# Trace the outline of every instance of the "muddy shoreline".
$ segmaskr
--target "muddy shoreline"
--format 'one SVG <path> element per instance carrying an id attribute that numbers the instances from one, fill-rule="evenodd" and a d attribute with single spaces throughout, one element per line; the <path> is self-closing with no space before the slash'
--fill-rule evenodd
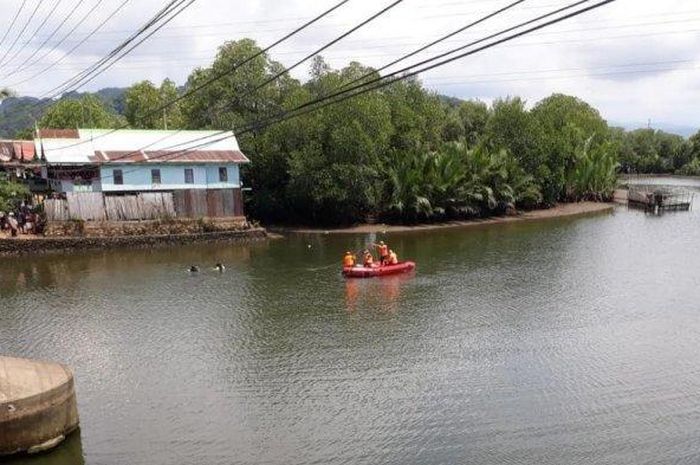
<path id="1" fill-rule="evenodd" d="M 568 218 L 592 215 L 611 213 L 615 208 L 613 203 L 581 202 L 577 203 L 560 204 L 550 209 L 536 210 L 522 213 L 516 216 L 491 217 L 482 219 L 463 221 L 453 221 L 442 223 L 411 225 L 363 224 L 345 228 L 330 229 L 307 227 L 294 227 L 268 226 L 269 230 L 278 233 L 292 233 L 311 234 L 315 233 L 328 234 L 355 234 L 419 232 L 455 228 L 476 228 L 490 226 L 564 218 Z"/>

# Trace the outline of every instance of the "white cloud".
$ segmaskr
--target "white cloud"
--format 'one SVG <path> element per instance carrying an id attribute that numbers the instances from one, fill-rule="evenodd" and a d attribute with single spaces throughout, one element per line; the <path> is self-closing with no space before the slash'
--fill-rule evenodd
<path id="1" fill-rule="evenodd" d="M 695 0 L 619 0 L 596 11 L 429 72 L 422 76 L 427 86 L 447 95 L 488 100 L 502 96 L 519 95 L 532 103 L 556 91 L 577 95 L 599 108 L 605 117 L 614 121 L 659 121 L 681 125 L 700 125 L 700 112 L 695 104 L 700 96 L 700 8 Z M 194 67 L 208 65 L 222 42 L 250 36 L 265 46 L 332 5 L 336 0 L 254 0 L 242 3 L 225 0 L 200 0 L 135 52 L 86 87 L 91 90 L 108 86 L 125 86 L 142 79 L 157 81 L 169 76 L 182 84 Z M 408 0 L 323 54 L 335 68 L 354 60 L 377 67 L 483 15 L 507 4 L 509 0 Z M 15 88 L 23 94 L 38 95 L 65 80 L 101 57 L 163 5 L 163 0 L 133 0 L 104 29 L 48 73 Z M 388 0 L 353 0 L 315 26 L 273 50 L 272 58 L 289 65 L 391 2 Z M 453 48 L 570 2 L 547 0 L 528 0 L 516 8 L 420 55 L 416 60 Z M 117 0 L 108 0 L 97 15 L 84 24 L 54 53 L 26 72 L 4 78 L 5 85 L 24 79 L 59 58 L 117 6 Z M 67 14 L 68 2 L 64 3 L 35 39 L 19 41 L 26 47 L 14 63 L 20 63 Z M 48 12 L 52 2 L 45 2 L 37 17 Z M 85 11 L 98 0 L 86 0 L 80 10 Z M 10 12 L 19 7 L 20 0 L 11 0 Z M 0 69 L 0 76 L 15 67 L 11 64 Z M 303 79 L 308 67 L 293 72 Z M 74 24 L 81 15 L 78 11 L 69 22 Z"/>

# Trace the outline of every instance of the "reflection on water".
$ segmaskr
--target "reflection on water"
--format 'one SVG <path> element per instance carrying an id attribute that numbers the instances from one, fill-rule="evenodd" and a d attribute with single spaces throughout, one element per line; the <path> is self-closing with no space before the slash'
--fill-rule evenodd
<path id="1" fill-rule="evenodd" d="M 381 279 L 345 279 L 345 292 L 347 311 L 351 313 L 361 309 L 370 309 L 390 313 L 396 313 L 399 309 L 401 302 L 401 297 L 402 287 L 408 286 L 415 276 L 415 273 L 397 275 L 385 277 Z"/>
<path id="2" fill-rule="evenodd" d="M 559 465 L 573 463 L 620 464 L 700 463 L 699 345 L 700 259 L 700 214 L 696 211 L 653 217 L 621 207 L 613 215 L 488 228 L 382 236 L 401 257 L 417 261 L 416 273 L 379 279 L 346 280 L 339 274 L 342 252 L 366 248 L 368 236 L 294 235 L 282 240 L 250 245 L 196 245 L 165 249 L 101 252 L 0 260 L 0 350 L 4 353 L 65 362 L 75 369 L 85 462 L 89 464 L 167 465 L 172 464 L 436 464 L 451 463 Z M 41 459 L 49 464 L 83 463 L 79 453 L 60 458 L 74 447 L 68 444 Z M 210 269 L 219 261 L 228 267 L 223 275 Z M 193 263 L 202 267 L 200 274 L 186 273 Z"/>
<path id="3" fill-rule="evenodd" d="M 84 465 L 85 463 L 83 455 L 81 437 L 80 431 L 78 430 L 69 435 L 61 445 L 54 449 L 45 453 L 34 455 L 28 455 L 0 460 L 0 462 L 9 465 Z"/>

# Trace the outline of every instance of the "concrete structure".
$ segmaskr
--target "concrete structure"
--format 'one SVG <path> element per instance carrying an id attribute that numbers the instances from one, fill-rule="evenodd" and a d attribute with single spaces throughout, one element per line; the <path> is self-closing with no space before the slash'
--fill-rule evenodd
<path id="1" fill-rule="evenodd" d="M 187 190 L 241 189 L 239 165 L 250 162 L 241 151 L 233 132 L 203 131 L 119 130 L 89 129 L 61 130 L 43 129 L 38 131 L 34 144 L 36 152 L 46 163 L 45 176 L 54 192 L 80 192 L 133 193 Z"/>
<path id="2" fill-rule="evenodd" d="M 77 428 L 79 423 L 73 377 L 71 371 L 65 366 L 58 364 L 6 357 L 0 357 L 0 456 L 24 452 L 34 453 L 49 449 L 61 443 L 66 436 Z"/>

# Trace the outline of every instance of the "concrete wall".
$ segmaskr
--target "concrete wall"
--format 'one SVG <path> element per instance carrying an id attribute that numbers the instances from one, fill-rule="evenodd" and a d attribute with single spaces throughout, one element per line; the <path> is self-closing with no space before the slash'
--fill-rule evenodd
<path id="1" fill-rule="evenodd" d="M 222 231 L 191 234 L 136 235 L 132 236 L 106 237 L 43 237 L 30 240 L 16 239 L 0 239 L 0 256 L 12 256 L 54 252 L 67 253 L 83 250 L 97 250 L 119 248 L 150 248 L 158 246 L 168 246 L 204 242 L 245 242 L 262 240 L 268 237 L 267 232 L 261 228 L 253 228 L 242 230 Z"/>
<path id="2" fill-rule="evenodd" d="M 130 192 L 137 191 L 141 192 L 195 189 L 217 189 L 240 188 L 239 166 L 235 164 L 208 165 L 185 164 L 179 165 L 154 163 L 146 165 L 117 165 L 101 168 L 101 184 L 103 192 Z M 157 185 L 152 184 L 151 169 L 160 169 L 161 175 L 161 184 Z M 114 173 L 115 169 L 121 169 L 123 174 L 123 185 L 114 185 Z M 228 182 L 219 182 L 219 167 L 226 167 L 228 172 Z M 185 169 L 193 169 L 194 183 L 190 184 L 185 183 Z"/>
<path id="3" fill-rule="evenodd" d="M 57 364 L 5 357 L 0 357 L 0 456 L 14 454 L 20 452 L 38 452 L 58 445 L 67 435 L 78 427 L 78 413 L 72 372 L 66 367 Z"/>

